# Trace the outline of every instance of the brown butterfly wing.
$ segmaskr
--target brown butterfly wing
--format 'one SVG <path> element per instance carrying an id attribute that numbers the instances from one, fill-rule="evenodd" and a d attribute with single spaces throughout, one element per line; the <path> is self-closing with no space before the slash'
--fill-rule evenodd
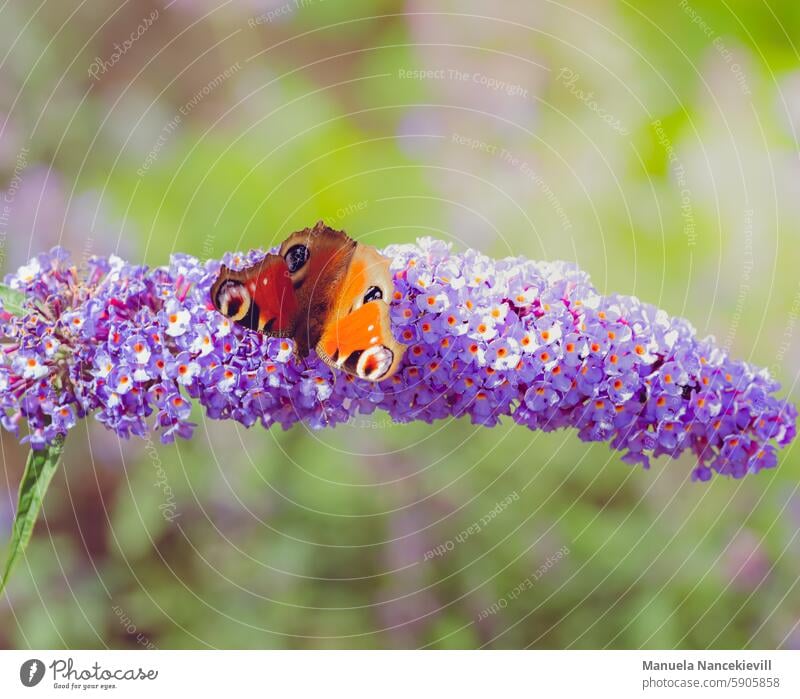
<path id="1" fill-rule="evenodd" d="M 291 234 L 280 247 L 280 255 L 285 258 L 296 246 L 304 246 L 308 252 L 307 261 L 295 271 L 290 272 L 290 277 L 296 293 L 299 311 L 293 335 L 300 356 L 306 356 L 311 348 L 317 345 L 328 322 L 341 289 L 356 248 L 356 243 L 343 232 L 328 228 L 321 220 L 313 227 Z"/>
<path id="2" fill-rule="evenodd" d="M 299 314 L 298 301 L 284 257 L 268 253 L 262 261 L 246 269 L 236 271 L 223 266 L 211 290 L 212 302 L 217 310 L 241 326 L 271 336 L 292 336 Z"/>

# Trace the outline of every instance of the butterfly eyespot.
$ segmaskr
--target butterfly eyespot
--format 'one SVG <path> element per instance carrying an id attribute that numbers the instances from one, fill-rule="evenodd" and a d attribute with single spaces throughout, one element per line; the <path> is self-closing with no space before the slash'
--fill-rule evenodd
<path id="1" fill-rule="evenodd" d="M 241 282 L 234 280 L 226 280 L 220 287 L 214 300 L 217 308 L 222 314 L 236 321 L 241 320 L 247 313 L 250 307 L 250 295 L 245 287 Z"/>
<path id="2" fill-rule="evenodd" d="M 374 345 L 360 353 L 356 367 L 356 372 L 359 377 L 370 380 L 375 381 L 382 379 L 391 367 L 394 359 L 394 354 L 390 349 L 382 345 Z"/>
<path id="3" fill-rule="evenodd" d="M 363 298 L 363 302 L 364 304 L 368 303 L 372 301 L 379 300 L 383 299 L 383 292 L 379 287 L 375 286 L 370 286 Z"/>
<path id="4" fill-rule="evenodd" d="M 295 273 L 305 265 L 309 257 L 309 251 L 307 247 L 303 245 L 294 245 L 285 253 L 285 259 L 290 273 Z"/>

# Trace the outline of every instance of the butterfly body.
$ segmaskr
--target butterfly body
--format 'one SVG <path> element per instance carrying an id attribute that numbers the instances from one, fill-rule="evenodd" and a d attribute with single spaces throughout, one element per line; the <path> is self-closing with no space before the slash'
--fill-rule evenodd
<path id="1" fill-rule="evenodd" d="M 388 260 L 374 248 L 355 242 L 343 232 L 331 229 L 320 221 L 314 227 L 293 233 L 283 242 L 277 255 L 269 254 L 260 263 L 238 272 L 223 267 L 211 291 L 212 301 L 217 310 L 244 327 L 268 335 L 294 338 L 298 356 L 305 358 L 313 347 L 321 359 L 333 368 L 374 382 L 388 378 L 397 370 L 406 348 L 391 335 L 389 301 L 393 287 Z"/>

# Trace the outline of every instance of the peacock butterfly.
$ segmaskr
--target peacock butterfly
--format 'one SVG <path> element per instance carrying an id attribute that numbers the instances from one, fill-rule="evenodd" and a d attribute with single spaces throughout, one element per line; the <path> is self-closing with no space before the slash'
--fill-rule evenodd
<path id="1" fill-rule="evenodd" d="M 223 266 L 211 290 L 212 302 L 217 310 L 241 326 L 271 336 L 290 337 L 295 340 L 297 356 L 305 357 L 313 347 L 318 356 L 331 367 L 370 381 L 379 381 L 390 377 L 396 372 L 406 348 L 391 335 L 389 303 L 393 287 L 388 260 L 373 247 L 359 243 L 319 221 L 314 227 L 293 233 L 281 245 L 279 254 L 268 254 L 258 263 L 247 269 L 235 271 Z"/>

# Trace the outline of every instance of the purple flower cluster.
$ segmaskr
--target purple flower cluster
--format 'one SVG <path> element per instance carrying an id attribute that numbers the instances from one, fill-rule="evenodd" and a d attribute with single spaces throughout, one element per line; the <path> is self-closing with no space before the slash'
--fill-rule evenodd
<path id="1" fill-rule="evenodd" d="M 377 385 L 331 370 L 313 355 L 297 361 L 291 340 L 263 337 L 235 326 L 211 307 L 208 293 L 221 265 L 177 254 L 168 268 L 149 269 L 126 264 L 118 258 L 93 258 L 80 273 L 61 249 L 39 256 L 5 281 L 27 296 L 22 318 L 0 310 L 0 331 L 6 344 L 0 366 L 0 415 L 3 427 L 17 433 L 24 418 L 34 448 L 52 442 L 90 413 L 122 437 L 146 435 L 154 424 L 165 442 L 192 435 L 192 404 L 200 403 L 209 418 L 287 428 L 301 420 L 315 428 L 334 425 L 381 408 L 397 422 L 467 416 L 475 423 L 492 427 L 503 415 L 534 429 L 576 428 L 584 441 L 608 441 L 629 462 L 648 466 L 650 457 L 677 456 L 688 448 L 698 459 L 693 477 L 707 481 L 713 472 L 738 477 L 776 465 L 776 445 L 787 445 L 795 435 L 796 407 L 771 395 L 780 387 L 765 371 L 731 359 L 710 340 L 698 340 L 690 324 L 629 296 L 600 296 L 575 265 L 511 258 L 495 261 L 472 250 L 457 255 L 443 242 L 424 238 L 415 245 L 394 245 L 384 251 L 392 260 L 395 288 L 391 302 L 394 333 L 408 348 L 398 373 Z M 255 263 L 264 253 L 254 251 L 246 255 L 226 255 L 225 264 L 235 268 Z"/>

